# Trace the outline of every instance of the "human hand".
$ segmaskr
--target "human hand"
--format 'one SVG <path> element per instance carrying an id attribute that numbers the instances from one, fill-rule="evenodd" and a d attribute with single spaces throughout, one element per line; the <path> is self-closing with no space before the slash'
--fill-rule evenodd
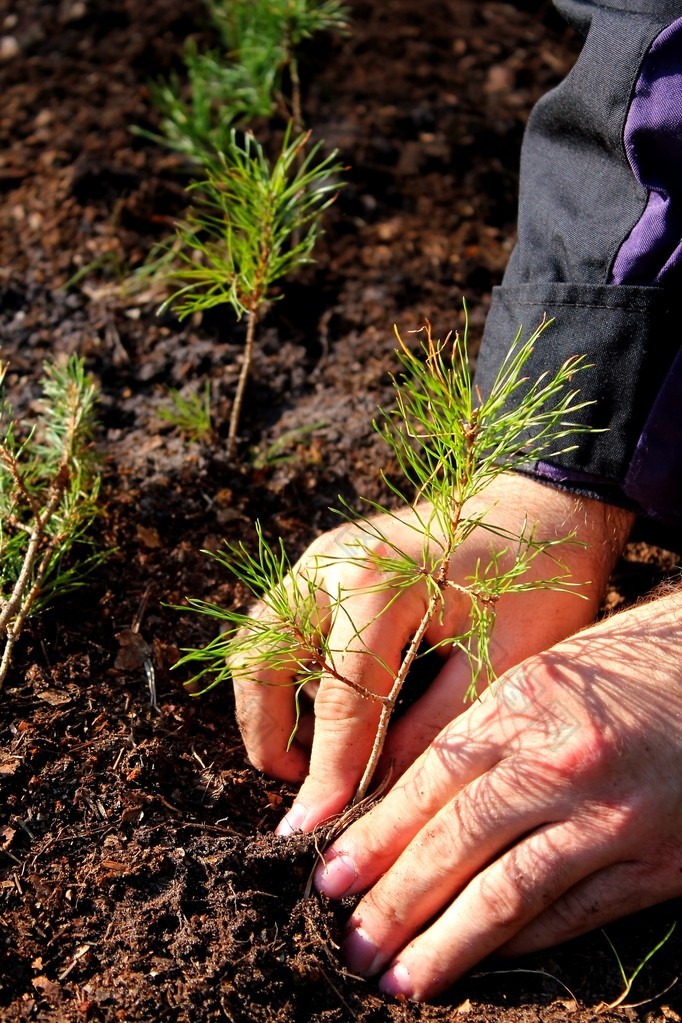
<path id="1" fill-rule="evenodd" d="M 386 992 L 420 1000 L 434 996 L 490 953 L 523 954 L 564 941 L 629 913 L 682 894 L 682 588 L 671 595 L 615 615 L 512 669 L 440 734 L 376 807 L 352 826 L 325 853 L 325 863 L 316 872 L 316 886 L 332 898 L 367 891 L 350 918 L 344 950 L 350 969 L 366 975 L 382 974 L 379 986 Z"/>
<path id="2" fill-rule="evenodd" d="M 377 703 L 361 697 L 346 684 L 326 676 L 301 718 L 293 745 L 285 748 L 296 719 L 292 673 L 262 670 L 257 681 L 235 678 L 237 716 L 251 763 L 263 771 L 291 781 L 305 780 L 293 807 L 278 831 L 307 830 L 343 808 L 352 798 L 372 747 L 380 709 Z M 519 475 L 501 476 L 464 509 L 470 516 L 490 508 L 486 520 L 514 534 L 534 525 L 538 539 L 561 539 L 575 529 L 577 539 L 587 546 L 563 546 L 561 556 L 586 599 L 561 591 L 535 591 L 505 595 L 498 602 L 490 656 L 498 674 L 584 625 L 593 618 L 611 567 L 625 540 L 630 523 L 628 516 L 591 501 L 581 500 Z M 338 670 L 373 692 L 385 694 L 398 667 L 403 649 L 424 615 L 428 597 L 426 585 L 413 586 L 397 595 L 383 585 L 372 593 L 372 584 L 382 580 L 377 570 L 358 563 L 358 546 L 344 546 L 353 530 L 348 525 L 316 539 L 292 571 L 315 574 L 321 629 L 327 630 Z M 393 760 L 395 777 L 414 760 L 443 726 L 465 708 L 463 697 L 470 683 L 469 663 L 461 653 L 450 656 L 426 693 L 391 730 L 380 771 Z M 473 573 L 478 559 L 489 560 L 491 546 L 503 550 L 508 541 L 478 527 L 457 550 L 452 567 L 453 578 L 462 582 Z M 446 590 L 444 614 L 433 622 L 425 638 L 432 644 L 463 629 L 470 609 L 469 598 L 453 587 Z M 414 511 L 377 520 L 393 546 L 421 559 L 423 538 Z M 554 574 L 556 566 L 544 554 L 534 562 L 530 574 L 536 578 Z M 343 613 L 330 616 L 328 594 L 343 593 Z"/>

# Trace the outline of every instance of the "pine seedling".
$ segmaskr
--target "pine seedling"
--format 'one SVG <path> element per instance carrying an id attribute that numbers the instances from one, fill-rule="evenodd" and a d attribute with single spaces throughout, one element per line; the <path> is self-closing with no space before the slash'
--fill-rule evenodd
<path id="1" fill-rule="evenodd" d="M 421 557 L 416 559 L 398 548 L 373 513 L 391 516 L 396 512 L 373 501 L 367 502 L 368 515 L 355 518 L 345 507 L 341 514 L 351 524 L 343 555 L 317 556 L 312 567 L 294 571 L 281 543 L 272 549 L 257 524 L 258 549 L 253 555 L 243 543 L 226 545 L 213 556 L 261 602 L 258 617 L 190 598 L 188 607 L 218 619 L 222 633 L 202 649 L 187 650 L 181 662 L 197 669 L 191 685 L 209 688 L 233 675 L 238 679 L 259 681 L 263 672 L 294 671 L 297 703 L 305 683 L 333 676 L 382 708 L 372 752 L 354 801 L 364 798 L 379 759 L 393 711 L 414 661 L 424 654 L 423 642 L 431 624 L 442 614 L 448 589 L 453 586 L 467 596 L 471 608 L 466 629 L 441 641 L 466 655 L 471 669 L 469 699 L 496 676 L 488 651 L 497 603 L 502 595 L 540 588 L 570 590 L 574 585 L 554 549 L 566 540 L 541 540 L 527 527 L 519 533 L 508 532 L 488 520 L 488 511 L 466 514 L 465 505 L 501 473 L 570 448 L 572 435 L 585 430 L 573 417 L 584 407 L 571 381 L 586 365 L 581 356 L 569 359 L 554 376 L 546 374 L 531 382 L 524 375 L 526 364 L 545 327 L 545 323 L 526 341 L 517 336 L 487 398 L 481 398 L 473 384 L 468 360 L 466 332 L 437 343 L 425 327 L 422 347 L 415 353 L 398 338 L 403 372 L 396 381 L 396 409 L 383 413 L 375 427 L 389 444 L 404 476 L 405 487 L 384 480 L 394 499 L 414 512 L 413 527 L 421 539 Z M 321 634 L 318 600 L 321 596 L 327 617 L 348 616 L 344 603 L 355 592 L 386 592 L 385 612 L 400 593 L 426 582 L 429 603 L 386 694 L 373 693 L 337 670 L 342 656 L 350 652 L 375 656 L 362 634 L 374 623 L 350 623 L 353 633 L 352 647 L 333 649 L 329 637 Z M 478 528 L 506 544 L 504 552 L 491 553 L 461 586 L 450 579 L 449 568 L 459 546 Z M 339 560 L 372 571 L 373 589 L 323 591 L 322 569 Z M 531 580 L 528 569 L 541 554 L 551 557 L 555 574 Z"/>
<path id="2" fill-rule="evenodd" d="M 211 408 L 211 386 L 208 380 L 201 392 L 192 394 L 186 397 L 175 388 L 168 391 L 169 404 L 158 409 L 158 416 L 175 427 L 183 434 L 192 441 L 201 442 L 208 442 L 213 435 Z"/>
<path id="3" fill-rule="evenodd" d="M 0 574 L 0 633 L 3 643 L 0 661 L 0 688 L 5 681 L 15 645 L 29 616 L 39 612 L 57 597 L 81 584 L 85 574 L 101 561 L 104 556 L 85 547 L 86 555 L 73 549 L 87 542 L 85 534 L 99 511 L 97 502 L 100 481 L 92 446 L 96 392 L 93 384 L 86 377 L 82 360 L 74 356 L 63 366 L 54 363 L 44 366 L 42 413 L 27 437 L 19 439 L 17 423 L 4 391 L 5 365 L 0 371 Z"/>
<path id="4" fill-rule="evenodd" d="M 625 1001 L 629 996 L 637 978 L 644 968 L 655 954 L 665 945 L 672 935 L 676 927 L 676 920 L 669 927 L 665 934 L 643 957 L 637 966 L 628 974 L 617 950 L 606 932 L 602 932 L 615 956 L 619 972 L 622 979 L 623 987 L 620 994 L 610 1003 L 600 1005 L 597 1010 L 613 1010 L 619 1007 L 628 1008 L 636 1008 L 652 1000 L 650 999 L 625 1006 Z M 668 986 L 661 994 L 670 989 Z M 676 978 L 671 986 L 676 984 Z"/>
<path id="5" fill-rule="evenodd" d="M 321 158 L 319 142 L 306 153 L 307 134 L 291 139 L 291 130 L 286 130 L 279 157 L 271 165 L 259 143 L 250 135 L 242 136 L 233 131 L 225 153 L 215 165 L 206 168 L 205 177 L 189 188 L 194 200 L 183 221 L 178 224 L 173 267 L 169 274 L 175 289 L 160 311 L 171 306 L 181 318 L 227 303 L 239 318 L 246 318 L 246 336 L 242 365 L 231 413 L 228 436 L 228 453 L 234 453 L 245 388 L 251 366 L 257 323 L 266 305 L 273 299 L 272 284 L 313 260 L 311 254 L 321 230 L 321 214 L 331 203 L 339 186 L 338 176 L 343 167 L 335 160 L 336 153 Z"/>
<path id="6" fill-rule="evenodd" d="M 311 439 L 317 431 L 328 425 L 327 421 L 319 420 L 285 431 L 277 437 L 268 445 L 255 446 L 250 449 L 251 461 L 254 469 L 260 470 L 289 464 L 299 459 L 300 455 L 300 447 Z"/>

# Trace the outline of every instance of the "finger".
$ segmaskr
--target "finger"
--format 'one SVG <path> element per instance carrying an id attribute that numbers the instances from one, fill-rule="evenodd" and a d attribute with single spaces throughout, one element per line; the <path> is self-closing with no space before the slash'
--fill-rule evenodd
<path id="1" fill-rule="evenodd" d="M 327 870 L 317 875 L 321 889 L 333 898 L 363 890 L 375 881 L 428 821 L 462 789 L 505 759 L 516 771 L 508 795 L 512 808 L 526 788 L 526 779 L 540 792 L 544 785 L 550 808 L 575 785 L 576 771 L 587 772 L 598 767 L 604 744 L 599 724 L 581 716 L 581 708 L 566 692 L 557 694 L 554 666 L 533 657 L 500 678 L 481 697 L 436 737 L 427 749 L 404 774 L 378 806 L 358 822 L 352 825 L 327 853 Z M 344 872 L 340 863 L 332 868 L 331 862 L 343 852 L 348 869 Z"/>
<path id="2" fill-rule="evenodd" d="M 299 782 L 304 778 L 308 767 L 308 756 L 305 744 L 295 738 L 291 741 L 296 725 L 295 697 L 292 686 L 264 680 L 267 676 L 263 672 L 264 682 L 234 682 L 236 716 L 250 763 L 257 769 L 269 775 L 291 782 Z"/>
<path id="3" fill-rule="evenodd" d="M 267 595 L 250 610 L 250 623 L 236 637 L 228 658 L 234 685 L 236 716 L 249 760 L 260 771 L 290 781 L 302 781 L 307 771 L 310 742 L 309 729 L 299 736 L 300 714 L 305 692 L 311 687 L 302 684 L 302 669 L 306 661 L 306 651 L 302 648 L 297 649 L 293 633 L 288 641 L 269 628 L 280 620 L 279 602 L 283 599 L 294 610 L 300 605 L 299 576 L 291 572 L 283 582 L 283 590 Z M 315 593 L 317 606 L 308 618 L 313 629 L 323 630 L 326 610 L 324 590 Z M 278 667 L 267 667 L 275 656 Z M 285 626 L 282 634 L 285 638 L 292 631 Z M 319 642 L 319 634 L 311 636 L 313 642 Z"/>
<path id="4" fill-rule="evenodd" d="M 546 826 L 532 833 L 477 874 L 434 923 L 426 930 L 398 952 L 378 985 L 387 993 L 419 1000 L 432 998 L 491 953 L 506 945 L 533 920 L 594 870 L 604 868 L 613 854 L 613 835 L 596 821 L 590 826 L 585 822 L 571 821 Z"/>
<path id="5" fill-rule="evenodd" d="M 326 852 L 324 865 L 318 868 L 315 876 L 317 888 L 332 899 L 366 890 L 391 866 L 416 835 L 436 817 L 466 786 L 495 769 L 502 756 L 497 734 L 493 727 L 497 711 L 494 701 L 488 700 L 485 707 L 482 700 L 444 730 L 376 806 L 350 827 Z M 490 784 L 497 784 L 497 774 Z"/>
<path id="6" fill-rule="evenodd" d="M 679 895 L 681 888 L 678 876 L 677 885 L 660 883 L 650 863 L 631 861 L 611 864 L 575 885 L 524 927 L 498 951 L 505 956 L 520 956 L 565 942 L 623 917 Z"/>
<path id="7" fill-rule="evenodd" d="M 328 673 L 323 676 L 315 699 L 315 726 L 311 751 L 309 772 L 291 810 L 278 829 L 279 834 L 286 834 L 293 830 L 310 830 L 321 821 L 344 808 L 354 795 L 370 755 L 381 711 L 381 703 L 362 693 L 384 695 L 389 691 L 399 666 L 402 649 L 409 636 L 413 620 L 418 620 L 423 599 L 418 596 L 402 598 L 399 610 L 390 603 L 391 593 L 356 593 L 339 603 L 329 628 L 326 645 L 335 674 Z M 361 629 L 354 623 L 367 623 Z"/>
<path id="8" fill-rule="evenodd" d="M 436 913 L 449 903 L 474 875 L 512 843 L 545 823 L 553 808 L 545 787 L 528 780 L 512 761 L 503 761 L 472 782 L 430 819 L 360 903 L 350 919 L 346 951 L 351 968 L 358 972 L 376 972 Z M 366 962 L 371 951 L 373 963 Z"/>

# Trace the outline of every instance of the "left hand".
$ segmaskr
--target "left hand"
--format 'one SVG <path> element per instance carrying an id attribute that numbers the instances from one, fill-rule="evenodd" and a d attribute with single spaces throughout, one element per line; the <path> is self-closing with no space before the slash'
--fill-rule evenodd
<path id="1" fill-rule="evenodd" d="M 682 894 L 682 589 L 672 594 L 615 615 L 511 669 L 469 709 L 445 728 L 374 809 L 353 825 L 328 849 L 315 877 L 318 889 L 333 897 L 367 891 L 350 918 L 344 950 L 351 971 L 367 975 L 382 974 L 379 986 L 386 992 L 420 1000 L 435 996 L 489 953 L 521 954 L 559 943 L 626 914 Z"/>
<path id="2" fill-rule="evenodd" d="M 487 526 L 472 529 L 453 555 L 442 610 L 432 618 L 425 640 L 445 654 L 442 668 L 404 717 L 391 726 L 378 776 L 392 760 L 397 775 L 416 759 L 445 724 L 465 708 L 464 695 L 471 682 L 470 662 L 456 646 L 446 654 L 443 640 L 467 632 L 472 604 L 461 588 L 478 569 L 494 558 L 505 571 L 514 561 L 509 536 L 531 535 L 548 543 L 574 533 L 577 542 L 558 549 L 572 590 L 538 588 L 500 596 L 488 653 L 498 673 L 559 641 L 594 619 L 611 569 L 626 540 L 633 518 L 629 512 L 559 490 L 518 473 L 503 473 L 463 506 L 463 515 L 471 520 L 483 517 Z M 295 658 L 288 668 L 267 669 L 267 655 L 255 640 L 248 654 L 248 671 L 233 663 L 237 718 L 251 763 L 261 771 L 303 785 L 277 832 L 309 831 L 323 820 L 342 811 L 356 792 L 376 736 L 381 705 L 360 695 L 332 673 L 324 675 L 315 691 L 307 687 L 298 706 L 295 691 L 302 678 Z M 338 672 L 375 694 L 388 694 L 406 648 L 422 622 L 430 597 L 425 581 L 394 590 L 376 565 L 359 558 L 354 526 L 349 524 L 317 538 L 294 567 L 285 585 L 312 587 L 318 623 Z M 428 541 L 424 523 L 432 521 L 433 509 L 424 501 L 398 512 L 373 517 L 360 535 L 376 555 L 392 556 L 398 551 L 416 565 L 437 563 L 447 542 L 433 521 Z M 552 549 L 533 560 L 522 580 L 529 584 L 557 573 Z M 252 617 L 268 616 L 268 599 L 251 610 Z M 295 739 L 287 743 L 296 725 Z"/>

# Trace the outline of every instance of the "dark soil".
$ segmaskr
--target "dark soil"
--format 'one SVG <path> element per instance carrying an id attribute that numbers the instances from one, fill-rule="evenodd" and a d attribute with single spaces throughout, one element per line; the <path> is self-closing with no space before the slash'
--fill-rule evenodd
<path id="1" fill-rule="evenodd" d="M 115 551 L 88 584 L 28 627 L 0 701 L 0 1021 L 298 1021 L 379 1023 L 422 1020 L 525 1021 L 589 1020 L 622 989 L 616 960 L 602 932 L 499 971 L 493 962 L 460 982 L 434 1007 L 385 1000 L 372 985 L 347 975 L 336 951 L 348 907 L 333 909 L 304 894 L 315 850 L 271 835 L 293 791 L 254 772 L 244 758 L 227 689 L 191 700 L 171 667 L 181 646 L 207 641 L 211 626 L 168 607 L 190 595 L 223 602 L 235 598 L 231 583 L 201 551 L 227 538 L 250 540 L 255 516 L 296 555 L 332 520 L 335 498 L 380 497 L 383 451 L 370 426 L 377 403 L 390 403 L 395 321 L 406 332 L 429 319 L 439 335 L 457 325 L 465 295 L 476 337 L 513 242 L 519 143 L 529 106 L 570 67 L 578 44 L 542 0 L 511 3 L 476 0 L 353 0 L 354 31 L 348 40 L 324 42 L 309 55 L 304 81 L 306 122 L 348 163 L 347 184 L 329 214 L 316 265 L 292 282 L 267 316 L 249 389 L 238 465 L 225 456 L 225 436 L 244 328 L 225 315 L 183 325 L 154 316 L 158 296 L 123 293 L 119 279 L 143 260 L 183 205 L 187 170 L 177 157 L 128 131 L 131 124 L 153 125 L 146 80 L 173 68 L 187 34 L 205 34 L 200 5 L 190 0 L 29 0 L 3 8 L 0 45 L 1 335 L 10 392 L 20 414 L 32 409 L 44 358 L 80 352 L 102 389 L 99 444 L 104 461 L 106 509 L 96 539 Z M 602 1020 L 681 1021 L 682 999 L 677 974 L 682 939 L 674 935 L 643 971 L 631 996 L 642 1006 L 604 1012 Z M 217 436 L 212 444 L 191 443 L 158 416 L 168 386 L 195 394 L 210 380 Z M 626 968 L 631 970 L 661 938 L 680 907 L 669 904 L 608 928 Z M 643 546 L 631 548 L 611 598 L 654 583 L 677 559 Z M 149 705 L 148 666 L 153 666 L 159 707 Z M 286 460 L 273 459 L 272 443 L 284 435 Z"/>

